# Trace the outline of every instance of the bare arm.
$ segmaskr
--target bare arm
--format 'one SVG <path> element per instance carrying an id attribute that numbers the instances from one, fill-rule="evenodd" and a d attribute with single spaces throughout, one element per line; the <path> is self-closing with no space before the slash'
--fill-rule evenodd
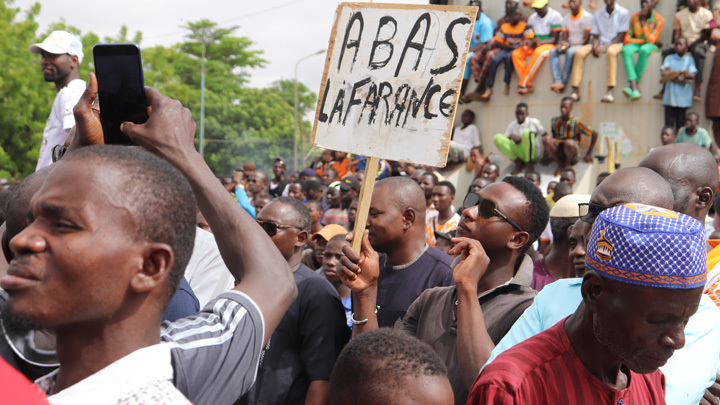
<path id="1" fill-rule="evenodd" d="M 461 378 L 469 391 L 480 370 L 490 357 L 492 351 L 495 346 L 488 333 L 481 306 L 478 299 L 478 284 L 488 267 L 489 259 L 479 241 L 467 238 L 454 238 L 452 242 L 456 243 L 449 253 L 453 255 L 461 253 L 461 260 L 453 271 L 453 278 L 456 285 L 458 294 L 457 347 L 458 364 Z"/>
<path id="2" fill-rule="evenodd" d="M 357 255 L 351 246 L 343 246 L 343 256 L 337 272 L 343 283 L 349 287 L 352 291 L 353 315 L 354 320 L 359 321 L 368 320 L 367 322 L 354 324 L 352 333 L 353 337 L 370 330 L 379 328 L 376 314 L 377 292 L 377 281 L 379 274 L 379 257 L 368 241 L 368 231 L 366 230 L 363 235 L 360 255 Z"/>
<path id="3" fill-rule="evenodd" d="M 191 114 L 179 101 L 163 96 L 155 89 L 147 88 L 145 92 L 153 113 L 145 124 L 123 123 L 122 131 L 142 147 L 166 159 L 180 170 L 190 182 L 200 208 L 214 232 L 222 257 L 231 273 L 239 283 L 235 289 L 244 292 L 255 301 L 263 315 L 265 324 L 265 342 L 269 339 L 286 310 L 296 297 L 297 291 L 290 267 L 267 235 L 243 209 L 231 198 L 194 147 L 193 140 L 196 126 Z"/>
<path id="4" fill-rule="evenodd" d="M 325 405 L 329 403 L 329 381 L 325 380 L 315 380 L 310 383 L 306 396 L 305 401 L 305 405 Z"/>
<path id="5" fill-rule="evenodd" d="M 593 130 L 591 137 L 591 143 L 584 157 L 584 161 L 587 163 L 592 163 L 593 159 L 593 152 L 597 139 L 597 132 Z"/>

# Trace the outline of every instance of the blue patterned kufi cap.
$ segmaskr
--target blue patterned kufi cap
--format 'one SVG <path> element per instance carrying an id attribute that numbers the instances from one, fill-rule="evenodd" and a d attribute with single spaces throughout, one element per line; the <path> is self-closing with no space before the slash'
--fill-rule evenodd
<path id="1" fill-rule="evenodd" d="M 706 279 L 707 260 L 703 225 L 699 221 L 689 216 L 665 209 L 641 204 L 628 204 L 603 211 L 595 221 L 587 247 L 585 267 L 596 271 L 606 277 L 622 282 L 646 286 L 679 289 L 690 289 L 704 286 Z"/>

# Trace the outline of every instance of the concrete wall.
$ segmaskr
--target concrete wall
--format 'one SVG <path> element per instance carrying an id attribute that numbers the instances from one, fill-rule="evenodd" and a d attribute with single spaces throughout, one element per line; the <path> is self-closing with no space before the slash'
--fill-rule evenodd
<path id="1" fill-rule="evenodd" d="M 632 145 L 632 151 L 619 159 L 623 167 L 636 165 L 650 148 L 660 145 L 660 132 L 664 124 L 664 111 L 661 101 L 651 97 L 661 89 L 659 69 L 662 55 L 656 53 L 651 56 L 639 86 L 643 97 L 631 103 L 622 93 L 622 88 L 628 86 L 622 58 L 618 58 L 617 84 L 614 104 L 601 104 L 600 100 L 606 90 L 606 63 L 603 56 L 597 59 L 590 55 L 586 60 L 581 90 L 582 98 L 575 106 L 573 114 L 587 119 L 598 132 L 602 122 L 615 122 L 617 126 L 622 128 Z M 456 120 L 459 125 L 460 113 L 465 109 L 472 109 L 476 114 L 476 120 L 486 152 L 491 151 L 499 153 L 492 143 L 493 134 L 504 132 L 509 122 L 514 119 L 515 105 L 521 101 L 529 104 L 530 116 L 540 119 L 547 130 L 551 118 L 559 114 L 559 104 L 562 97 L 571 93 L 569 87 L 561 96 L 549 90 L 551 79 L 550 64 L 548 59 L 543 65 L 533 81 L 535 93 L 521 97 L 514 94 L 518 79 L 515 73 L 511 82 L 512 90 L 510 96 L 502 96 L 502 74 L 504 67 L 499 67 L 494 88 L 495 94 L 489 103 L 474 102 L 458 106 Z M 663 42 L 668 43 L 671 33 L 675 2 L 661 1 L 657 9 L 667 21 L 663 30 Z M 504 0 L 485 0 L 482 5 L 488 15 L 495 20 L 504 13 Z M 711 125 L 705 118 L 705 101 L 695 104 L 689 111 L 698 112 L 701 118 L 700 125 L 711 132 Z M 631 0 L 617 1 L 632 13 L 639 9 L 639 1 Z M 708 53 L 703 81 L 707 83 L 712 66 L 713 54 Z M 559 0 L 550 0 L 550 5 L 564 15 L 570 11 L 559 8 L 563 2 Z M 473 90 L 477 83 L 471 78 L 467 91 Z M 597 0 L 598 8 L 604 5 L 603 0 Z M 521 6 L 529 15 L 531 10 Z M 703 87 L 702 97 L 707 96 Z M 583 1 L 585 8 L 588 0 Z"/>

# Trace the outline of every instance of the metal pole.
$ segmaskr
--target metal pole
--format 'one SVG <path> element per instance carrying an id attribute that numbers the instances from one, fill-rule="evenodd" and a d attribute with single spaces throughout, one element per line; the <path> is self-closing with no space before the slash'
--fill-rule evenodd
<path id="1" fill-rule="evenodd" d="M 323 48 L 322 50 L 315 52 L 304 57 L 298 60 L 295 65 L 294 70 L 294 114 L 295 128 L 293 142 L 293 171 L 298 171 L 297 163 L 298 164 L 297 156 L 299 128 L 298 109 L 298 93 L 297 84 L 298 80 L 297 73 L 298 65 L 304 60 L 309 58 L 313 56 L 319 55 L 327 51 Z"/>
<path id="2" fill-rule="evenodd" d="M 202 38 L 202 50 L 201 73 L 201 95 L 200 118 L 200 129 L 199 152 L 202 157 L 204 153 L 204 100 L 205 78 L 205 73 L 204 69 L 205 61 L 205 48 L 206 50 L 205 41 L 205 35 Z"/>

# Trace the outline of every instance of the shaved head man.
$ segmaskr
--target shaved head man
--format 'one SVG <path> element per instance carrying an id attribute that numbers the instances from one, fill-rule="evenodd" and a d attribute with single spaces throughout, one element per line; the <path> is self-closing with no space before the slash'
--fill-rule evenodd
<path id="1" fill-rule="evenodd" d="M 374 250 L 383 254 L 379 259 L 379 277 L 377 281 L 377 297 L 367 297 L 377 309 L 377 318 L 380 326 L 393 326 L 396 320 L 403 317 L 410 304 L 426 289 L 438 286 L 446 286 L 452 283 L 451 257 L 436 248 L 425 243 L 425 198 L 421 189 L 413 180 L 406 177 L 391 177 L 377 182 L 374 190 L 367 220 L 367 238 Z"/>
<path id="2" fill-rule="evenodd" d="M 254 170 L 249 174 L 248 179 L 248 189 L 253 196 L 269 193 L 269 187 L 268 176 L 266 172 L 262 170 Z"/>
<path id="3" fill-rule="evenodd" d="M 717 162 L 709 151 L 697 145 L 688 143 L 677 143 L 654 148 L 637 166 L 649 168 L 662 176 L 671 186 L 674 197 L 673 210 L 689 215 L 703 222 L 713 201 L 714 194 L 718 187 L 718 177 Z"/>

